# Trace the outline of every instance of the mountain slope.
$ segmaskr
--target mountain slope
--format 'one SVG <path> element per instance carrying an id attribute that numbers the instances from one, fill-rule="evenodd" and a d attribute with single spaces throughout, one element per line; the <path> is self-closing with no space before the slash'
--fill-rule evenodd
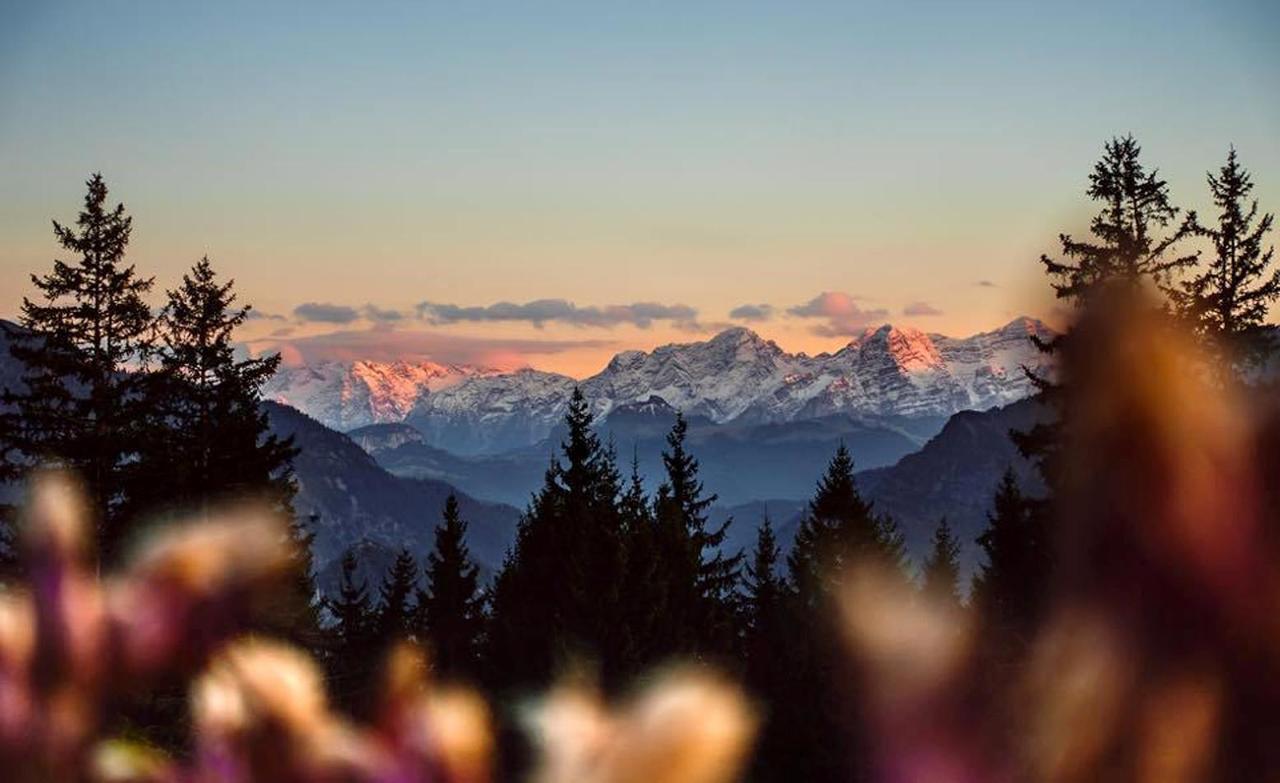
<path id="1" fill-rule="evenodd" d="M 876 509 L 892 515 L 904 533 L 909 551 L 918 564 L 927 553 L 935 526 L 945 515 L 960 545 L 962 570 L 969 574 L 981 559 L 975 540 L 987 526 L 987 514 L 996 486 L 1007 467 L 1013 467 L 1025 491 L 1038 495 L 1044 488 L 1033 466 L 1020 455 L 1009 436 L 1011 430 L 1024 431 L 1048 416 L 1046 409 L 1034 400 L 1025 400 L 983 412 L 965 411 L 952 416 L 939 434 L 914 453 L 904 456 L 895 465 L 858 472 L 857 479 L 861 491 L 874 502 Z"/>
<path id="2" fill-rule="evenodd" d="M 316 514 L 314 552 L 318 569 L 340 556 L 346 548 L 365 539 L 395 550 L 407 545 L 419 554 L 428 551 L 433 543 L 433 532 L 447 496 L 455 490 L 443 481 L 400 478 L 387 472 L 347 436 L 329 429 L 306 415 L 279 403 L 268 402 L 264 404 L 274 434 L 293 437 L 301 451 L 294 462 L 299 491 L 294 503 L 299 515 Z M 468 542 L 478 560 L 491 568 L 500 563 L 513 536 L 519 512 L 510 506 L 477 500 L 459 491 L 458 498 L 463 518 L 469 520 Z"/>
<path id="3" fill-rule="evenodd" d="M 719 494 L 723 503 L 736 504 L 764 497 L 800 499 L 810 495 L 815 481 L 840 443 L 846 443 L 862 466 L 888 466 L 919 447 L 924 439 L 890 426 L 865 423 L 840 414 L 804 421 L 754 424 L 736 421 L 721 425 L 702 415 L 689 416 L 688 446 L 699 460 L 701 475 L 708 491 Z M 537 444 L 496 454 L 458 455 L 404 435 L 376 437 L 370 427 L 352 434 L 368 445 L 380 466 L 397 475 L 443 480 L 477 496 L 523 506 L 542 482 L 547 465 L 564 436 L 563 424 L 558 424 Z M 677 410 L 655 395 L 642 402 L 618 405 L 595 426 L 602 437 L 615 445 L 624 472 L 634 455 L 650 491 L 656 489 L 664 474 L 661 456 Z"/>

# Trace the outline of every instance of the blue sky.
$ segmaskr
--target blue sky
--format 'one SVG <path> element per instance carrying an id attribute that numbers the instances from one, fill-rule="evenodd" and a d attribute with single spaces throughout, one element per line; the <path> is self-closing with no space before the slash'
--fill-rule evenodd
<path id="1" fill-rule="evenodd" d="M 583 308 L 659 302 L 696 309 L 699 322 L 608 325 L 502 322 L 396 327 L 467 339 L 541 341 L 553 346 L 535 362 L 584 371 L 614 347 L 652 344 L 721 325 L 740 304 L 769 304 L 781 315 L 827 292 L 844 293 L 868 316 L 956 334 L 991 327 L 1016 313 L 1047 308 L 1035 259 L 1061 230 L 1079 230 L 1089 213 L 1081 190 L 1106 137 L 1133 131 L 1171 183 L 1176 202 L 1205 209 L 1203 176 L 1234 142 L 1258 182 L 1264 208 L 1280 210 L 1280 3 L 1069 3 L 329 4 L 5 3 L 0 14 L 0 172 L 0 316 L 15 313 L 27 272 L 45 268 L 55 253 L 47 220 L 72 217 L 87 174 L 100 169 L 136 217 L 134 259 L 165 286 L 205 252 L 265 311 L 288 316 L 302 303 L 409 310 L 422 301 L 472 307 L 560 298 Z M 791 348 L 820 349 L 840 342 L 812 322 L 782 315 L 753 325 Z M 322 327 L 290 321 L 288 328 L 309 336 Z"/>

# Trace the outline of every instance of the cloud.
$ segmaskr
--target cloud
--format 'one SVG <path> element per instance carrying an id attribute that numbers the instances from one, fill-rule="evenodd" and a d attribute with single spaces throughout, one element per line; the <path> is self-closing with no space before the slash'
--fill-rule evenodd
<path id="1" fill-rule="evenodd" d="M 774 309 L 772 305 L 762 303 L 760 304 L 744 304 L 734 308 L 728 313 L 731 319 L 753 322 L 767 321 L 774 315 Z"/>
<path id="2" fill-rule="evenodd" d="M 903 308 L 903 316 L 934 316 L 943 315 L 942 311 L 923 301 L 916 301 L 908 304 Z"/>
<path id="3" fill-rule="evenodd" d="M 388 330 L 375 328 L 355 329 L 289 339 L 263 339 L 248 341 L 255 354 L 280 352 L 288 364 L 300 364 L 328 360 L 346 361 L 364 359 L 377 361 L 418 360 L 497 367 L 501 369 L 512 369 L 529 364 L 525 357 L 558 354 L 580 349 L 616 348 L 618 344 L 610 340 L 555 340 L 478 338 L 414 330 Z"/>
<path id="4" fill-rule="evenodd" d="M 285 316 L 278 314 L 264 312 L 250 307 L 246 315 L 246 320 L 253 321 L 263 320 L 282 321 L 287 320 Z"/>
<path id="5" fill-rule="evenodd" d="M 889 315 L 888 310 L 881 308 L 863 309 L 857 304 L 855 297 L 843 292 L 823 292 L 806 303 L 789 308 L 786 313 L 796 317 L 825 319 L 826 323 L 814 327 L 813 331 L 817 334 L 825 336 L 841 336 L 859 334 L 869 325 L 883 322 Z"/>
<path id="6" fill-rule="evenodd" d="M 384 309 L 372 304 L 367 304 L 361 311 L 362 315 L 367 319 L 374 322 L 383 323 L 392 323 L 399 322 L 408 318 L 407 314 L 395 309 Z"/>
<path id="7" fill-rule="evenodd" d="M 301 304 L 294 308 L 293 315 L 301 321 L 336 324 L 347 324 L 360 319 L 360 313 L 354 308 L 348 306 L 325 303 L 308 302 Z"/>
<path id="8" fill-rule="evenodd" d="M 995 288 L 999 286 L 996 283 L 990 280 L 983 279 L 977 280 L 974 284 L 975 286 L 987 288 Z"/>
<path id="9" fill-rule="evenodd" d="M 441 325 L 463 322 L 528 322 L 539 328 L 548 322 L 557 322 L 580 326 L 607 328 L 628 323 L 646 329 L 655 321 L 671 321 L 681 324 L 696 323 L 697 312 L 694 308 L 680 304 L 669 305 L 655 302 L 640 302 L 622 305 L 580 307 L 564 299 L 541 299 L 523 303 L 501 302 L 487 306 L 466 306 L 429 302 L 422 302 L 416 307 L 418 315 L 429 323 Z"/>

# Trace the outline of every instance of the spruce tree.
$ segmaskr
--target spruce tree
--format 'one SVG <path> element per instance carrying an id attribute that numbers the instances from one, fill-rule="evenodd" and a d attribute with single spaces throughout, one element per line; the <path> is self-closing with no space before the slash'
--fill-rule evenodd
<path id="1" fill-rule="evenodd" d="M 718 496 L 705 494 L 698 472 L 698 461 L 686 450 L 687 421 L 678 413 L 662 456 L 667 478 L 659 487 L 654 503 L 659 579 L 663 584 L 665 622 L 655 640 L 658 655 L 727 655 L 737 632 L 736 590 L 742 556 L 725 557 L 719 550 L 732 519 L 713 529 L 709 527 L 708 513 Z"/>
<path id="2" fill-rule="evenodd" d="M 1103 206 L 1090 223 L 1091 239 L 1078 240 L 1065 233 L 1060 235 L 1062 259 L 1057 260 L 1043 254 L 1040 261 L 1053 281 L 1052 285 L 1058 298 L 1076 302 L 1088 297 L 1098 286 L 1111 283 L 1136 284 L 1145 280 L 1164 284 L 1179 270 L 1195 264 L 1198 254 L 1177 254 L 1174 249 L 1179 241 L 1190 235 L 1191 227 L 1187 221 L 1167 232 L 1180 211 L 1171 204 L 1167 183 L 1158 177 L 1158 170 L 1148 170 L 1140 159 L 1141 148 L 1132 135 L 1107 141 L 1103 154 L 1089 177 L 1088 197 Z"/>
<path id="3" fill-rule="evenodd" d="M 628 634 L 619 621 L 624 559 L 621 520 L 618 507 L 619 477 L 613 450 L 604 446 L 593 430 L 590 409 L 580 390 L 575 389 L 566 414 L 567 434 L 560 447 L 561 457 L 551 461 L 542 486 L 518 525 L 516 541 L 494 583 L 487 668 L 498 687 L 539 686 L 568 665 L 584 661 L 598 662 L 605 685 L 617 684 Z"/>
<path id="4" fill-rule="evenodd" d="M 425 589 L 417 592 L 417 624 L 421 637 L 429 643 L 434 654 L 433 661 L 440 675 L 447 678 L 471 678 L 478 674 L 477 658 L 483 625 L 483 599 L 478 584 L 478 566 L 473 562 L 465 541 L 467 523 L 461 518 L 456 497 L 450 493 L 443 511 L 443 523 L 435 528 L 435 549 L 428 555 L 425 573 Z"/>
<path id="5" fill-rule="evenodd" d="M 1078 240 L 1068 233 L 1060 233 L 1061 260 L 1042 254 L 1040 259 L 1057 297 L 1074 306 L 1088 302 L 1096 292 L 1115 286 L 1138 286 L 1145 283 L 1167 286 L 1175 274 L 1197 264 L 1198 252 L 1179 253 L 1180 243 L 1193 234 L 1194 225 L 1189 218 L 1174 226 L 1179 210 L 1172 204 L 1167 183 L 1141 161 L 1141 148 L 1131 134 L 1105 143 L 1102 157 L 1094 166 L 1085 195 L 1102 206 L 1090 223 L 1090 239 Z M 1047 483 L 1052 487 L 1057 479 L 1055 461 L 1059 436 L 1057 422 L 1043 422 L 1024 432 L 1011 433 L 1022 454 L 1035 459 Z M 1043 402 L 1059 408 L 1065 391 L 1051 378 L 1028 372 Z M 1046 341 L 1032 336 L 1032 342 L 1046 354 L 1056 354 L 1070 337 L 1069 333 Z"/>
<path id="6" fill-rule="evenodd" d="M 1280 297 L 1280 269 L 1273 269 L 1274 247 L 1265 247 L 1265 239 L 1273 224 L 1274 214 L 1259 214 L 1258 201 L 1250 198 L 1254 185 L 1249 173 L 1238 161 L 1235 148 L 1231 146 L 1226 162 L 1216 175 L 1207 174 L 1208 185 L 1219 212 L 1216 225 L 1204 225 L 1193 212 L 1190 221 L 1193 233 L 1212 242 L 1215 254 L 1201 272 L 1181 282 L 1181 286 L 1172 292 L 1179 309 L 1214 348 L 1222 352 L 1228 360 L 1251 364 L 1261 362 L 1274 348 L 1271 330 L 1266 323 L 1268 307 Z"/>
<path id="7" fill-rule="evenodd" d="M 985 554 L 985 562 L 974 579 L 971 603 L 983 616 L 997 644 L 1017 645 L 1028 637 L 1038 622 L 1047 590 L 1047 579 L 1052 565 L 1042 513 L 1037 510 L 1037 504 L 1023 495 L 1011 467 L 1004 474 L 996 490 L 987 528 L 977 541 Z"/>
<path id="8" fill-rule="evenodd" d="M 751 780 L 782 780 L 789 770 L 785 741 L 789 728 L 782 725 L 778 708 L 793 695 L 788 646 L 795 629 L 789 626 L 786 610 L 787 586 L 778 571 L 780 552 L 771 522 L 766 513 L 759 529 L 750 561 L 745 568 L 744 588 L 747 619 L 744 648 L 746 656 L 745 684 L 765 706 L 766 712 L 753 759 Z"/>
<path id="9" fill-rule="evenodd" d="M 305 524 L 301 519 L 294 518 L 290 526 L 290 537 L 294 546 L 291 570 L 290 594 L 285 598 L 284 604 L 287 611 L 283 632 L 295 642 L 317 654 L 324 655 L 328 652 L 322 629 L 321 615 L 324 602 L 315 582 L 314 563 L 312 548 L 315 536 L 314 532 L 317 515 L 312 515 Z"/>
<path id="10" fill-rule="evenodd" d="M 376 625 L 379 641 L 384 647 L 399 639 L 411 637 L 413 631 L 413 607 L 411 601 L 417 589 L 418 581 L 418 568 L 415 558 L 408 548 L 401 548 L 384 578 L 379 590 L 379 602 Z"/>
<path id="11" fill-rule="evenodd" d="M 799 636 L 788 648 L 789 689 L 777 708 L 778 735 L 773 740 L 782 756 L 791 760 L 793 779 L 818 780 L 861 779 L 867 772 L 864 749 L 865 731 L 855 706 L 858 699 L 857 674 L 849 662 L 836 622 L 839 585 L 844 570 L 861 563 L 878 564 L 905 577 L 903 540 L 892 519 L 878 515 L 856 489 L 853 459 L 843 443 L 837 450 L 819 483 L 799 528 L 787 562 L 792 590 L 788 604 L 789 624 Z M 846 741 L 837 745 L 824 738 L 842 736 Z"/>
<path id="12" fill-rule="evenodd" d="M 959 604 L 961 600 L 959 580 L 959 563 L 960 545 L 954 538 L 950 527 L 944 517 L 939 523 L 934 534 L 931 552 L 926 559 L 922 571 L 922 591 L 926 596 L 955 605 Z"/>
<path id="13" fill-rule="evenodd" d="M 864 560 L 876 561 L 895 569 L 902 568 L 905 555 L 903 539 L 892 519 L 875 513 L 870 503 L 862 498 L 855 484 L 853 458 L 843 442 L 831 460 L 797 532 L 788 564 L 792 582 L 802 603 L 814 609 L 825 605 L 831 582 L 848 566 Z"/>
<path id="14" fill-rule="evenodd" d="M 343 556 L 341 563 L 341 579 L 336 598 L 326 599 L 325 605 L 333 620 L 328 629 L 331 651 L 330 666 L 335 698 L 345 709 L 354 710 L 361 706 L 375 669 L 378 656 L 376 618 L 370 599 L 367 581 L 357 578 L 358 562 L 354 549 L 349 549 Z"/>
<path id="15" fill-rule="evenodd" d="M 619 629 L 626 635 L 620 642 L 621 659 L 619 665 L 623 677 L 634 676 L 653 663 L 661 652 L 654 643 L 667 620 L 662 613 L 666 595 L 664 582 L 659 578 L 658 540 L 652 508 L 640 474 L 638 456 L 633 452 L 630 477 L 619 503 L 620 522 L 624 556 L 623 584 L 620 593 Z"/>
<path id="16" fill-rule="evenodd" d="M 260 407 L 262 387 L 279 366 L 280 356 L 236 359 L 233 331 L 245 322 L 251 308 L 235 308 L 234 280 L 220 281 L 206 256 L 184 275 L 180 286 L 167 292 L 167 303 L 159 317 L 159 366 L 149 379 L 148 434 L 143 447 L 135 505 L 157 508 L 162 505 L 201 512 L 218 499 L 245 496 L 260 497 L 288 513 L 293 492 L 292 459 L 298 453 L 290 441 L 271 435 L 265 412 Z"/>
<path id="17" fill-rule="evenodd" d="M 766 514 L 759 528 L 751 559 L 744 571 L 745 604 L 747 613 L 746 639 L 747 681 L 766 695 L 773 696 L 784 683 L 785 661 L 781 654 L 787 629 L 784 613 L 787 585 L 778 570 L 781 554 L 771 521 Z"/>
<path id="18" fill-rule="evenodd" d="M 0 414 L 0 451 L 5 457 L 4 479 L 16 479 L 43 463 L 72 469 L 86 485 L 94 513 L 98 551 L 107 558 L 115 555 L 126 532 L 123 505 L 127 499 L 128 477 L 136 462 L 145 402 L 140 387 L 144 376 L 135 371 L 147 361 L 153 346 L 153 317 L 144 298 L 153 286 L 152 278 L 143 278 L 124 260 L 133 225 L 122 204 L 109 208 L 107 187 L 100 173 L 89 178 L 84 203 L 74 227 L 53 223 L 56 239 L 75 260 L 56 260 L 49 274 L 30 277 L 41 298 L 23 298 L 20 321 L 24 331 L 12 336 L 10 354 L 24 366 L 21 389 L 6 389 L 1 398 L 6 410 Z"/>

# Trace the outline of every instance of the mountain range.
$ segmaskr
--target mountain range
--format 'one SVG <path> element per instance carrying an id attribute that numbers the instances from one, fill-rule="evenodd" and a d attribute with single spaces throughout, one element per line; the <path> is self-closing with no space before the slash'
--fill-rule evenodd
<path id="1" fill-rule="evenodd" d="M 868 329 L 838 351 L 814 356 L 788 352 L 745 327 L 730 328 L 705 341 L 665 345 L 650 351 L 626 351 L 615 356 L 600 373 L 584 379 L 530 369 L 504 373 L 485 368 L 404 363 L 338 362 L 282 370 L 265 390 L 268 397 L 292 405 L 333 429 L 350 430 L 371 424 L 406 422 L 422 434 L 424 444 L 463 456 L 490 455 L 535 445 L 549 436 L 562 417 L 572 388 L 580 386 L 598 418 L 608 415 L 614 408 L 656 397 L 687 415 L 704 417 L 712 423 L 749 425 L 814 420 L 836 415 L 908 428 L 911 421 L 931 421 L 936 425 L 959 411 L 1004 405 L 1029 395 L 1033 389 L 1022 367 L 1040 368 L 1044 359 L 1027 337 L 1051 335 L 1045 324 L 1024 316 L 992 331 L 956 339 L 891 325 Z"/>
<path id="2" fill-rule="evenodd" d="M 840 352 L 813 357 L 789 354 L 745 329 L 728 330 L 708 341 L 619 354 L 603 372 L 581 383 L 598 416 L 596 428 L 616 446 L 624 470 L 633 457 L 652 492 L 662 474 L 660 450 L 679 409 L 689 422 L 688 441 L 708 490 L 721 495 L 712 519 L 736 519 L 724 547 L 730 553 L 750 546 L 763 514 L 770 514 L 786 547 L 818 477 L 838 444 L 846 443 L 856 459 L 860 488 L 879 508 L 897 519 L 917 560 L 939 518 L 945 515 L 956 531 L 966 572 L 977 562 L 976 539 L 1000 473 L 1011 464 L 1032 492 L 1039 486 L 1029 465 L 1018 456 L 1006 434 L 1046 415 L 1031 401 L 945 414 L 952 407 L 1015 399 L 1031 391 L 1017 365 L 1039 361 L 1026 335 L 1045 333 L 1039 322 L 1021 319 L 993 332 L 959 341 L 888 327 L 869 331 Z M 273 432 L 296 439 L 297 511 L 312 520 L 316 565 L 326 586 L 335 580 L 337 559 L 350 546 L 362 547 L 373 567 L 403 545 L 427 553 L 446 496 L 455 491 L 470 527 L 468 542 L 486 572 L 497 567 L 512 541 L 521 509 L 538 486 L 561 437 L 564 404 L 576 380 L 531 370 L 503 374 L 483 368 L 399 363 L 353 362 L 290 369 L 273 381 L 274 392 L 329 417 L 332 425 L 283 403 L 263 402 Z M 480 428 L 483 445 L 467 455 L 444 448 L 420 427 L 451 405 L 459 406 L 450 426 Z M 21 375 L 5 344 L 12 325 L 0 321 L 0 382 L 17 384 Z M 344 433 L 333 426 L 382 419 Z M 12 500 L 14 487 L 0 487 Z"/>

